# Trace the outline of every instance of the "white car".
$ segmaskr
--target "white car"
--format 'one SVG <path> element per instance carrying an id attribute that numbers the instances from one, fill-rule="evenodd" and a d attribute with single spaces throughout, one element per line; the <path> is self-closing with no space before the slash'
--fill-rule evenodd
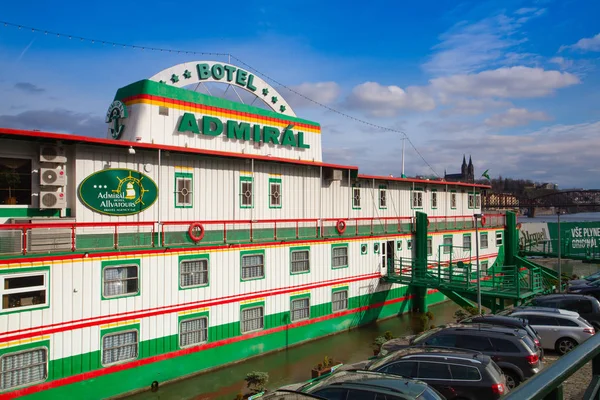
<path id="1" fill-rule="evenodd" d="M 594 328 L 576 312 L 560 309 L 544 311 L 539 309 L 531 310 L 524 309 L 511 313 L 510 317 L 517 317 L 527 319 L 530 325 L 537 331 L 540 336 L 541 347 L 545 349 L 554 349 L 561 355 L 566 353 L 593 336 L 595 332 Z"/>

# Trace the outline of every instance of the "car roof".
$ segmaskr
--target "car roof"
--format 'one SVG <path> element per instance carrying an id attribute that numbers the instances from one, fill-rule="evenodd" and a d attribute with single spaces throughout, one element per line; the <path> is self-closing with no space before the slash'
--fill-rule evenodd
<path id="1" fill-rule="evenodd" d="M 323 379 L 315 382 L 310 382 L 301 388 L 301 390 L 311 393 L 322 388 L 347 384 L 376 387 L 416 397 L 423 393 L 427 388 L 426 383 L 417 380 L 394 375 L 370 371 L 348 371 L 343 370 L 335 372 Z"/>
<path id="2" fill-rule="evenodd" d="M 272 392 L 262 393 L 259 396 L 255 395 L 252 399 L 271 400 L 310 400 L 315 399 L 326 400 L 323 397 L 307 393 L 303 393 L 290 390 L 283 389 L 279 389 Z"/>
<path id="3" fill-rule="evenodd" d="M 415 360 L 425 359 L 429 360 L 442 359 L 446 362 L 456 362 L 465 363 L 471 365 L 482 365 L 485 367 L 492 359 L 488 356 L 476 351 L 465 349 L 445 347 L 427 346 L 423 347 L 410 347 L 396 351 L 378 359 L 372 360 L 366 367 L 367 369 L 374 368 L 379 368 L 382 366 L 395 361 L 408 359 Z"/>
<path id="4" fill-rule="evenodd" d="M 573 299 L 596 299 L 592 296 L 580 294 L 560 293 L 554 293 L 556 294 L 551 294 L 539 296 L 534 298 L 533 300 L 547 300 L 564 299 L 568 298 Z"/>
<path id="5" fill-rule="evenodd" d="M 483 323 L 479 323 L 459 324 L 453 324 L 442 330 L 466 331 L 483 331 L 502 334 L 514 334 L 517 329 L 510 327 L 500 326 L 491 324 Z"/>
<path id="6" fill-rule="evenodd" d="M 466 320 L 472 320 L 468 323 L 483 322 L 494 325 L 495 324 L 505 324 L 515 326 L 521 326 L 525 327 L 527 324 L 525 319 L 517 317 L 500 315 L 478 315 L 467 318 Z"/>
<path id="7" fill-rule="evenodd" d="M 579 317 L 579 313 L 572 311 L 560 309 L 557 309 L 557 312 L 555 311 L 538 310 L 532 309 L 520 309 L 512 313 L 518 315 L 524 313 L 535 315 L 547 316 L 550 315 L 556 317 L 556 316 L 573 317 Z"/>

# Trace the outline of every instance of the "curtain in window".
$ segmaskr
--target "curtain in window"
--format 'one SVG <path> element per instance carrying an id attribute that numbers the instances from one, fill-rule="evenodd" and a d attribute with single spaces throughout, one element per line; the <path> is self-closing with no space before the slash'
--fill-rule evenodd
<path id="1" fill-rule="evenodd" d="M 104 365 L 126 360 L 135 359 L 137 358 L 138 350 L 138 346 L 137 331 L 131 331 L 122 333 L 103 336 L 103 347 L 102 362 Z"/>
<path id="2" fill-rule="evenodd" d="M 13 355 L 9 354 L 2 357 L 0 385 L 0 389 L 3 390 L 27 384 L 44 381 L 47 376 L 46 364 L 47 362 L 47 349 L 43 348 L 19 353 Z"/>

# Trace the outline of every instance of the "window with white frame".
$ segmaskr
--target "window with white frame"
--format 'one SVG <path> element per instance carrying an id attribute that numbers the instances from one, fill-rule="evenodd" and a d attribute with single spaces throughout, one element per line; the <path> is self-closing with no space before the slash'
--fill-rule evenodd
<path id="1" fill-rule="evenodd" d="M 353 186 L 353 190 L 352 191 L 353 195 L 352 200 L 352 207 L 355 208 L 360 208 L 361 206 L 361 198 L 360 187 L 358 186 Z"/>
<path id="2" fill-rule="evenodd" d="M 475 207 L 476 209 L 480 209 L 481 207 L 481 194 L 479 193 L 478 192 L 475 196 Z"/>
<path id="3" fill-rule="evenodd" d="M 483 249 L 488 248 L 488 233 L 486 232 L 481 232 L 480 235 L 480 248 Z"/>
<path id="4" fill-rule="evenodd" d="M 382 208 L 387 208 L 387 187 L 385 186 L 380 186 L 379 189 L 379 207 Z"/>
<path id="5" fill-rule="evenodd" d="M 431 237 L 427 238 L 427 253 L 428 255 L 432 255 L 433 253 L 433 242 Z"/>
<path id="6" fill-rule="evenodd" d="M 264 306 L 259 306 L 255 307 L 246 308 L 241 311 L 241 321 L 240 328 L 242 333 L 244 333 L 259 330 L 264 328 Z"/>
<path id="7" fill-rule="evenodd" d="M 113 297 L 136 294 L 139 292 L 139 269 L 138 265 L 133 264 L 131 265 L 109 266 L 104 268 L 103 273 L 103 297 Z"/>
<path id="8" fill-rule="evenodd" d="M 189 173 L 176 173 L 176 207 L 192 207 L 193 202 L 192 179 L 193 175 Z"/>
<path id="9" fill-rule="evenodd" d="M 471 235 L 463 235 L 463 249 L 468 250 L 472 249 L 471 248 Z"/>
<path id="10" fill-rule="evenodd" d="M 455 192 L 451 192 L 450 195 L 450 205 L 451 209 L 456 209 L 457 207 L 457 193 Z"/>
<path id="11" fill-rule="evenodd" d="M 421 190 L 413 190 L 412 193 L 412 208 L 422 208 L 423 206 L 423 191 Z"/>
<path id="12" fill-rule="evenodd" d="M 503 232 L 501 231 L 497 231 L 495 235 L 496 241 L 496 246 L 499 247 L 503 245 Z"/>
<path id="13" fill-rule="evenodd" d="M 481 269 L 482 274 L 487 275 L 488 271 L 488 261 L 484 261 L 480 263 Z"/>
<path id="14" fill-rule="evenodd" d="M 104 366 L 120 362 L 137 359 L 138 355 L 139 338 L 138 337 L 138 330 L 130 330 L 107 334 L 102 337 L 102 364 Z"/>
<path id="15" fill-rule="evenodd" d="M 242 208 L 249 208 L 253 206 L 253 182 L 252 177 L 247 177 L 243 176 L 245 177 L 240 177 L 240 204 Z"/>
<path id="16" fill-rule="evenodd" d="M 437 191 L 433 190 L 431 192 L 431 208 L 435 209 L 436 208 L 438 207 L 438 195 Z"/>
<path id="17" fill-rule="evenodd" d="M 243 255 L 241 259 L 242 261 L 242 270 L 241 272 L 243 281 L 244 280 L 263 278 L 264 276 L 264 253 L 257 253 L 255 254 L 251 254 Z"/>
<path id="18" fill-rule="evenodd" d="M 0 390 L 5 390 L 13 388 L 42 382 L 46 380 L 48 375 L 48 350 L 46 346 L 22 351 L 18 351 L 11 353 L 5 353 L 0 359 Z"/>
<path id="19" fill-rule="evenodd" d="M 341 311 L 349 309 L 348 308 L 348 290 L 339 290 L 332 293 L 332 312 L 337 312 Z"/>
<path id="20" fill-rule="evenodd" d="M 308 249 L 304 250 L 291 250 L 291 272 L 295 273 L 310 272 L 310 260 L 309 262 L 310 253 Z"/>
<path id="21" fill-rule="evenodd" d="M 473 209 L 471 208 L 475 208 L 475 195 L 473 193 L 469 193 L 468 196 L 468 208 Z"/>
<path id="22" fill-rule="evenodd" d="M 0 274 L 0 292 L 2 296 L 2 305 L 1 310 L 5 311 L 17 309 L 27 309 L 47 305 L 48 303 L 48 271 L 39 271 L 38 272 L 11 274 Z"/>
<path id="23" fill-rule="evenodd" d="M 443 241 L 443 252 L 444 254 L 448 254 L 451 253 L 453 242 L 453 237 L 451 236 L 444 236 Z"/>
<path id="24" fill-rule="evenodd" d="M 280 208 L 282 205 L 281 179 L 269 179 L 269 207 L 274 208 Z"/>
<path id="25" fill-rule="evenodd" d="M 32 198 L 33 168 L 33 164 L 31 159 L 19 158 L 14 158 L 0 157 L 0 204 L 5 205 L 32 205 Z M 52 148 L 44 148 L 44 151 L 48 150 L 52 150 Z M 44 154 L 45 157 L 49 157 L 49 154 Z"/>
<path id="26" fill-rule="evenodd" d="M 292 300 L 290 310 L 291 315 L 290 316 L 291 322 L 294 322 L 302 320 L 309 319 L 310 315 L 310 297 L 303 297 L 305 298 L 296 299 Z"/>
<path id="27" fill-rule="evenodd" d="M 194 345 L 208 341 L 208 317 L 201 317 L 199 318 L 187 319 L 180 322 L 179 333 L 180 343 L 180 347 L 185 347 Z"/>
<path id="28" fill-rule="evenodd" d="M 349 247 L 345 246 L 332 247 L 332 268 L 339 268 L 348 266 L 348 248 Z"/>
<path id="29" fill-rule="evenodd" d="M 183 260 L 180 264 L 180 286 L 183 288 L 206 285 L 208 284 L 208 259 L 193 259 L 189 260 Z"/>

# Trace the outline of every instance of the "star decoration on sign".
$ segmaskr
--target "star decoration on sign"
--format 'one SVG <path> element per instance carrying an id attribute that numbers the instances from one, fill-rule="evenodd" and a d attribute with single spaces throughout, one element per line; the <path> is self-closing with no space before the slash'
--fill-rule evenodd
<path id="1" fill-rule="evenodd" d="M 286 107 L 285 105 L 281 105 L 280 107 L 280 111 L 283 112 L 285 112 L 286 108 Z"/>
<path id="2" fill-rule="evenodd" d="M 177 83 L 179 81 L 179 77 L 175 74 L 172 74 L 171 78 L 170 79 L 173 83 Z"/>
<path id="3" fill-rule="evenodd" d="M 268 95 L 269 91 L 268 88 L 265 88 L 263 89 L 262 90 L 263 97 L 264 96 Z"/>
<path id="4" fill-rule="evenodd" d="M 277 103 L 278 99 L 276 96 L 272 96 L 271 101 L 273 104 Z"/>
<path id="5" fill-rule="evenodd" d="M 167 83 L 163 80 L 160 80 L 159 83 L 163 84 Z"/>
<path id="6" fill-rule="evenodd" d="M 192 75 L 190 71 L 186 69 L 184 73 L 183 74 L 184 78 L 187 79 L 191 78 Z"/>

